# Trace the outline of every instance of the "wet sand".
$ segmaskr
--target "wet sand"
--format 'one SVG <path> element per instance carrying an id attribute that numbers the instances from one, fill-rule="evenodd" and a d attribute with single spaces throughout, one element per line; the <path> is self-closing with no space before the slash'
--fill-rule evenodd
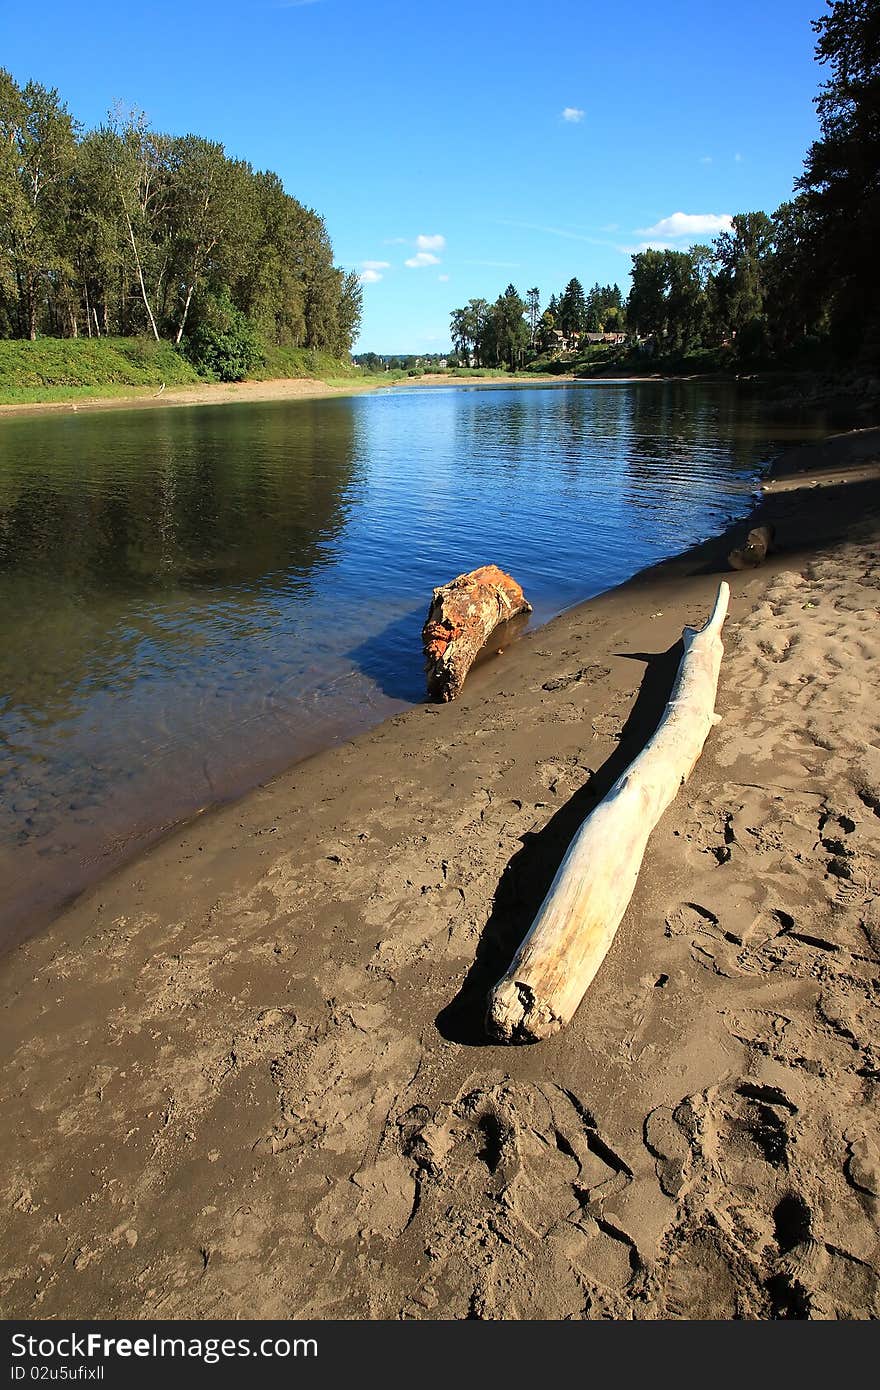
<path id="1" fill-rule="evenodd" d="M 777 527 L 777 549 L 758 571 L 726 574 L 725 554 L 744 526 L 561 616 L 475 670 L 455 704 L 418 707 L 179 830 L 78 900 L 50 929 L 3 960 L 4 1101 L 0 1138 L 6 1218 L 0 1242 L 0 1308 L 6 1317 L 862 1318 L 880 1315 L 878 1044 L 880 828 L 880 430 L 784 457 L 758 513 Z M 632 902 L 605 963 L 568 1029 L 537 1047 L 490 1044 L 481 1026 L 485 995 L 527 928 L 575 828 L 654 729 L 677 666 L 681 625 L 705 619 L 722 572 L 733 587 L 715 729 L 694 772 L 652 837 Z"/>

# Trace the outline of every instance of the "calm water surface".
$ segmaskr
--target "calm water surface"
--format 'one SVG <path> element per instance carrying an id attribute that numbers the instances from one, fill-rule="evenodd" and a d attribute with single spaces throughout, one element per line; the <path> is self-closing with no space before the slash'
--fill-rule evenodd
<path id="1" fill-rule="evenodd" d="M 726 385 L 604 384 L 575 386 L 398 390 L 345 399 L 71 414 L 0 421 L 0 939 L 8 941 L 161 828 L 423 697 L 420 632 L 432 586 L 490 560 L 513 572 L 535 606 L 532 625 L 708 535 L 747 509 L 759 470 L 783 441 L 811 437 L 827 423 L 815 416 L 775 426 L 770 414 Z"/>

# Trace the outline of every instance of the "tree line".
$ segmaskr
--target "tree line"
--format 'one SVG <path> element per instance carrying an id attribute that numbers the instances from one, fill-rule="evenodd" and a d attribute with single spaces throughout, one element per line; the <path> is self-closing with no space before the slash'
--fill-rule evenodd
<path id="1" fill-rule="evenodd" d="M 284 346 L 320 349 L 338 356 L 349 352 L 360 322 L 362 293 L 357 274 L 336 268 L 324 219 L 286 193 L 278 176 L 229 157 L 221 144 L 195 135 L 173 136 L 153 131 L 143 113 L 115 111 L 100 128 L 84 132 L 56 92 L 31 81 L 20 87 L 7 71 L 0 69 L 0 338 L 150 335 L 194 352 L 222 354 L 224 344 L 248 356 L 261 339 Z"/>
<path id="2" fill-rule="evenodd" d="M 450 325 L 454 350 L 461 359 L 482 366 L 520 367 L 531 357 L 551 351 L 557 341 L 557 331 L 568 341 L 574 333 L 621 331 L 625 324 L 625 307 L 620 286 L 595 284 L 588 293 L 577 278 L 572 278 L 561 293 L 552 295 L 545 310 L 541 312 L 539 288 L 530 288 L 523 300 L 512 284 L 491 304 L 484 298 L 471 299 L 464 307 L 452 311 Z"/>
<path id="3" fill-rule="evenodd" d="M 576 333 L 623 330 L 662 354 L 682 354 L 701 348 L 728 348 L 742 361 L 781 356 L 805 343 L 817 343 L 839 358 L 880 359 L 880 275 L 877 271 L 877 249 L 880 244 L 880 0 L 829 0 L 827 13 L 814 22 L 817 61 L 829 70 L 816 99 L 820 135 L 809 149 L 792 198 L 769 215 L 763 211 L 740 213 L 712 243 L 683 250 L 650 248 L 632 255 L 632 286 L 625 304 L 618 286 L 595 286 L 587 295 L 576 278 L 540 312 L 538 288 L 530 289 L 523 301 L 512 284 L 493 304 L 476 298 L 450 316 L 455 351 L 486 366 L 517 366 Z"/>

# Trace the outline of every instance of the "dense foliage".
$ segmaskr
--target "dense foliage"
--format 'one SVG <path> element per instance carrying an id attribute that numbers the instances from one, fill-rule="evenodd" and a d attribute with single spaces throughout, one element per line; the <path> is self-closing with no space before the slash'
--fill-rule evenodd
<path id="1" fill-rule="evenodd" d="M 821 133 L 808 152 L 792 198 L 773 213 L 749 212 L 733 216 L 731 227 L 710 243 L 685 250 L 647 249 L 632 255 L 631 288 L 625 307 L 619 287 L 595 285 L 587 295 L 576 278 L 540 312 L 537 290 L 530 290 L 525 304 L 512 286 L 492 305 L 479 298 L 451 314 L 451 330 L 456 352 L 482 366 L 519 365 L 530 355 L 573 352 L 587 334 L 625 332 L 642 353 L 678 357 L 703 349 L 723 349 L 739 361 L 752 362 L 784 357 L 818 344 L 838 357 L 876 358 L 880 352 L 880 276 L 875 268 L 880 237 L 880 0 L 829 0 L 826 14 L 814 22 L 817 61 L 830 70 L 816 100 Z"/>
<path id="2" fill-rule="evenodd" d="M 545 311 L 541 314 L 539 289 L 529 289 L 523 301 L 512 284 L 491 306 L 485 299 L 472 299 L 465 307 L 452 311 L 451 334 L 455 351 L 459 358 L 479 366 L 516 368 L 538 353 L 552 351 L 559 332 L 568 340 L 571 335 L 589 332 L 615 332 L 623 328 L 625 320 L 622 292 L 617 285 L 600 286 L 596 283 L 587 295 L 578 279 L 573 278 L 559 296 L 553 294 Z"/>
<path id="3" fill-rule="evenodd" d="M 228 157 L 222 145 L 192 134 L 179 137 L 154 132 L 141 114 L 113 114 L 105 126 L 84 134 L 56 92 L 31 81 L 20 88 L 8 73 L 0 69 L 0 338 L 148 335 L 180 346 L 220 376 L 247 371 L 260 342 L 343 355 L 349 352 L 360 321 L 361 290 L 357 275 L 336 268 L 324 220 L 285 192 L 277 176 Z"/>

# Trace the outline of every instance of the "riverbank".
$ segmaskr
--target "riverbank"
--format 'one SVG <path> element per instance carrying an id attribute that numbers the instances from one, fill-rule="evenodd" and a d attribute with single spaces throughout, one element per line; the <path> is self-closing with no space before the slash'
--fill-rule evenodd
<path id="1" fill-rule="evenodd" d="M 49 413 L 69 413 L 119 409 L 265 402 L 350 395 L 406 387 L 517 384 L 547 385 L 575 381 L 573 376 L 512 376 L 508 374 L 476 374 L 472 377 L 425 373 L 423 377 L 386 380 L 380 375 L 345 378 L 320 379 L 311 377 L 284 378 L 226 383 L 203 382 L 157 389 L 155 385 L 139 388 L 124 386 L 98 395 L 89 388 L 71 388 L 67 399 L 0 403 L 0 418 Z"/>
<path id="2" fill-rule="evenodd" d="M 811 453 L 808 473 L 801 452 L 782 460 L 758 513 L 777 527 L 777 549 L 760 571 L 726 574 L 725 554 L 743 526 L 562 615 L 476 669 L 454 705 L 417 707 L 345 745 L 307 761 L 234 805 L 199 818 L 83 896 L 46 932 L 3 961 L 6 1098 L 0 1135 L 7 1220 L 0 1241 L 0 1304 L 6 1317 L 864 1317 L 879 1314 L 877 1098 L 880 799 L 877 602 L 880 583 L 880 430 L 859 432 Z M 723 717 L 691 779 L 652 837 L 635 895 L 606 962 L 569 1028 L 532 1049 L 489 1046 L 480 1026 L 484 994 L 526 929 L 574 829 L 649 734 L 669 693 L 681 624 L 705 618 L 722 572 L 733 588 L 718 706 Z"/>
<path id="3" fill-rule="evenodd" d="M 358 378 L 337 382 L 298 377 L 293 378 L 227 383 L 202 382 L 196 385 L 176 386 L 162 390 L 152 386 L 140 388 L 122 387 L 117 395 L 93 395 L 85 387 L 82 394 L 74 399 L 0 404 L 0 418 L 47 413 L 69 413 L 104 410 L 197 405 L 210 405 L 297 399 L 308 399 L 353 394 L 375 388 L 372 383 Z"/>

